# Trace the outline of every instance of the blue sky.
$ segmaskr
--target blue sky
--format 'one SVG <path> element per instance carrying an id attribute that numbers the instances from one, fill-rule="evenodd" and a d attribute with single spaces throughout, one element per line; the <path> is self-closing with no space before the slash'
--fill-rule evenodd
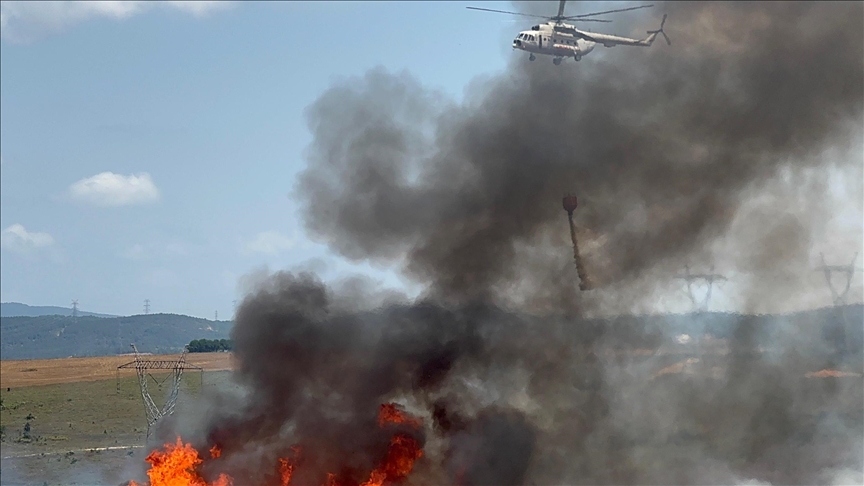
<path id="1" fill-rule="evenodd" d="M 499 72 L 511 54 L 509 42 L 522 25 L 494 15 L 467 11 L 463 2 L 311 2 L 193 5 L 193 9 L 164 3 L 54 6 L 4 3 L 0 80 L 2 179 L 0 218 L 7 237 L 2 253 L 2 301 L 65 305 L 77 298 L 83 308 L 118 314 L 141 313 L 144 298 L 150 298 L 153 312 L 176 312 L 206 317 L 231 315 L 232 301 L 238 297 L 237 277 L 266 265 L 274 271 L 320 258 L 325 277 L 360 271 L 396 286 L 400 281 L 385 269 L 348 264 L 305 237 L 290 196 L 295 174 L 304 167 L 302 152 L 311 139 L 302 112 L 336 79 L 362 75 L 379 64 L 392 71 L 407 70 L 429 87 L 439 89 L 458 99 L 474 76 Z M 485 7 L 510 9 L 509 2 L 484 2 Z"/>
<path id="2" fill-rule="evenodd" d="M 330 279 L 351 273 L 363 273 L 391 286 L 405 285 L 393 271 L 364 264 L 353 265 L 306 238 L 290 195 L 296 174 L 304 167 L 303 151 L 310 141 L 303 110 L 334 82 L 382 65 L 392 72 L 407 70 L 427 87 L 440 90 L 458 100 L 474 78 L 499 74 L 512 56 L 511 38 L 534 22 L 464 10 L 468 4 L 512 11 L 511 2 L 423 2 L 249 2 L 240 4 L 197 2 L 118 2 L 72 3 L 2 2 L 2 39 L 0 43 L 0 221 L 4 241 L 0 257 L 0 299 L 38 305 L 67 305 L 76 298 L 84 310 L 118 314 L 142 313 L 144 299 L 151 300 L 151 312 L 172 312 L 210 318 L 229 318 L 233 300 L 241 298 L 240 276 L 266 267 L 272 271 L 306 265 Z M 603 1 L 572 8 L 581 12 L 606 9 Z M 846 223 L 856 225 L 861 213 L 853 211 Z"/>

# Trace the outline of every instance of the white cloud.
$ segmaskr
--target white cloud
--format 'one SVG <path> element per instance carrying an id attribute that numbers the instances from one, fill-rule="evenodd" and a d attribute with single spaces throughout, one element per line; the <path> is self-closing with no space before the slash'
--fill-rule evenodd
<path id="1" fill-rule="evenodd" d="M 69 193 L 73 199 L 98 206 L 118 206 L 151 203 L 160 200 L 160 194 L 149 174 L 145 173 L 134 175 L 125 176 L 108 172 L 104 172 L 94 176 L 80 180 L 70 186 Z"/>
<path id="2" fill-rule="evenodd" d="M 221 10 L 230 6 L 233 2 L 213 1 L 162 1 L 156 2 L 130 1 L 4 1 L 0 3 L 0 31 L 3 39 L 13 42 L 26 43 L 50 34 L 59 33 L 76 24 L 90 19 L 100 17 L 122 20 L 152 9 L 172 9 L 182 11 L 200 17 L 216 10 Z"/>
<path id="3" fill-rule="evenodd" d="M 39 232 L 30 232 L 22 225 L 16 223 L 3 230 L 0 236 L 0 245 L 4 249 L 21 253 L 41 248 L 49 247 L 54 244 L 54 239 L 50 234 Z"/>
<path id="4" fill-rule="evenodd" d="M 227 9 L 232 6 L 233 2 L 225 1 L 166 1 L 165 4 L 178 10 L 184 11 L 198 17 L 202 17 L 214 11 Z"/>
<path id="5" fill-rule="evenodd" d="M 244 253 L 257 253 L 269 255 L 275 255 L 290 250 L 295 247 L 296 243 L 295 239 L 274 231 L 265 231 L 258 234 L 254 239 L 247 242 L 243 247 Z"/>

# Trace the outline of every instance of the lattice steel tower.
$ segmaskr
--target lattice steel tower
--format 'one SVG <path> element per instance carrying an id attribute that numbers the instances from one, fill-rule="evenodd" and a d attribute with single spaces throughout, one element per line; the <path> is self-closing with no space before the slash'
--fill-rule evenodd
<path id="1" fill-rule="evenodd" d="M 685 265 L 685 274 L 677 277 L 686 281 L 689 296 L 696 310 L 700 312 L 706 311 L 710 301 L 714 281 L 723 281 L 728 280 L 722 275 L 713 273 L 701 274 L 694 274 L 690 273 L 689 265 Z M 707 285 L 707 291 L 705 297 L 701 302 L 697 300 L 693 287 L 693 281 L 704 281 Z M 711 273 L 714 269 L 712 264 Z"/>
<path id="2" fill-rule="evenodd" d="M 204 369 L 186 362 L 187 349 L 185 346 L 179 359 L 175 361 L 169 360 L 144 359 L 138 351 L 135 345 L 131 343 L 135 356 L 135 360 L 117 367 L 117 383 L 119 393 L 119 373 L 121 369 L 135 369 L 137 374 L 141 394 L 145 407 L 147 419 L 147 439 L 149 439 L 154 425 L 165 416 L 173 414 L 179 392 L 182 377 L 184 370 L 197 370 L 203 373 Z M 148 389 L 148 378 L 153 380 L 159 388 L 170 378 L 171 382 L 171 388 L 163 406 L 157 406 Z M 170 371 L 171 375 L 159 381 L 152 375 L 151 370 L 163 370 Z"/>
<path id="3" fill-rule="evenodd" d="M 846 305 L 846 297 L 850 289 L 856 267 L 854 266 L 858 253 L 855 253 L 851 262 L 849 265 L 836 265 L 830 266 L 825 264 L 824 254 L 820 253 L 822 265 L 815 270 L 823 271 L 827 283 L 832 295 L 834 306 Z M 834 287 L 831 276 L 835 272 L 845 275 L 847 281 L 844 289 L 838 292 Z"/>

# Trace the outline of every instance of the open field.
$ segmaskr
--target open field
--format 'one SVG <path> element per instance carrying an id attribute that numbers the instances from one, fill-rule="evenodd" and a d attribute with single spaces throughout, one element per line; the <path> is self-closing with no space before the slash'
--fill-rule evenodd
<path id="1" fill-rule="evenodd" d="M 3 405 L 0 411 L 0 426 L 3 432 L 0 454 L 2 458 L 0 481 L 1 485 L 34 484 L 39 485 L 106 484 L 117 485 L 129 478 L 130 470 L 140 469 L 143 465 L 146 425 L 145 413 L 136 377 L 126 375 L 117 380 L 111 371 L 109 379 L 92 379 L 99 371 L 91 366 L 92 373 L 86 373 L 87 367 L 79 367 L 73 372 L 65 374 L 58 370 L 58 378 L 68 381 L 46 385 L 5 387 L 0 390 Z M 207 371 L 203 373 L 191 372 L 184 375 L 177 409 L 192 404 L 205 390 L 230 386 L 230 371 Z M 158 405 L 163 402 L 170 386 L 170 374 L 155 374 L 150 387 L 151 394 Z M 70 382 L 72 376 L 84 376 L 86 381 Z M 31 431 L 27 440 L 24 429 L 29 422 Z M 209 363 L 214 367 L 220 362 L 217 358 Z M 166 385 L 160 388 L 156 383 L 163 380 Z M 226 353 L 220 363 L 227 363 Z M 70 359 L 49 361 L 79 361 Z M 113 357 L 100 360 L 110 362 Z M 86 358 L 92 362 L 100 359 Z"/>
<path id="2" fill-rule="evenodd" d="M 134 368 L 117 374 L 117 366 L 133 361 L 134 355 L 36 360 L 0 360 L 0 394 L 1 466 L 0 485 L 32 484 L 67 485 L 119 484 L 129 478 L 130 471 L 142 467 L 147 424 L 144 409 Z M 189 371 L 184 374 L 177 408 L 191 404 L 208 389 L 228 386 L 233 357 L 230 353 L 197 353 L 187 355 L 187 362 L 203 368 L 205 372 Z M 170 388 L 170 372 L 153 373 L 149 389 L 157 404 L 163 403 Z M 147 358 L 175 361 L 180 355 L 154 355 Z"/>
<path id="3" fill-rule="evenodd" d="M 132 355 L 51 359 L 25 360 L 0 360 L 0 385 L 3 389 L 65 383 L 72 383 L 110 379 L 115 379 L 118 366 L 134 360 Z M 207 371 L 220 371 L 233 369 L 233 353 L 195 353 L 187 355 L 187 362 L 200 367 Z M 173 355 L 157 355 L 147 356 L 148 359 L 175 360 L 179 358 L 179 354 Z M 122 376 L 134 376 L 134 370 L 123 370 Z"/>
<path id="4" fill-rule="evenodd" d="M 4 384 L 1 393 L 0 425 L 3 429 L 3 439 L 0 445 L 0 485 L 119 485 L 129 479 L 143 480 L 146 424 L 144 409 L 134 371 L 115 378 L 116 366 L 132 360 L 128 355 L 98 358 L 76 358 L 49 360 L 2 361 Z M 850 371 L 829 373 L 809 366 L 797 366 L 787 371 L 799 377 L 797 387 L 808 392 L 800 394 L 799 406 L 804 410 L 804 433 L 813 433 L 817 419 L 826 414 L 834 416 L 852 431 L 861 431 L 863 417 L 860 405 L 864 399 L 860 373 Z M 684 385 L 696 377 L 705 384 L 716 371 L 722 375 L 726 360 L 722 352 L 701 354 L 697 357 L 685 354 L 655 354 L 646 380 L 656 381 L 658 387 L 669 381 Z M 178 412 L 195 403 L 199 397 L 217 389 L 225 390 L 233 386 L 230 370 L 233 359 L 228 353 L 189 354 L 189 362 L 211 371 L 185 373 L 178 403 Z M 687 455 L 692 448 L 692 442 L 706 431 L 691 425 L 682 425 L 681 432 L 672 437 L 674 443 L 659 442 L 652 436 L 634 436 L 646 448 L 669 448 L 670 454 Z M 150 391 L 158 405 L 162 403 L 170 385 L 170 374 L 161 372 L 150 381 Z M 153 357 L 160 359 L 176 359 L 176 355 Z M 644 353 L 631 353 L 634 360 Z M 23 429 L 30 423 L 29 435 Z"/>

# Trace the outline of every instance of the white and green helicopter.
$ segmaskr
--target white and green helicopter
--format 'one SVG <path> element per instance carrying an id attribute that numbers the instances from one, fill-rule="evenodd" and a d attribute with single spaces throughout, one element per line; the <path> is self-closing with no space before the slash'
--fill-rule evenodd
<path id="1" fill-rule="evenodd" d="M 601 22 L 612 22 L 608 20 L 589 18 L 595 16 L 652 7 L 654 5 L 648 5 L 570 16 L 563 16 L 566 0 L 560 0 L 557 16 L 545 17 L 534 15 L 473 7 L 467 7 L 468 9 L 548 19 L 545 23 L 535 25 L 529 30 L 523 31 L 513 40 L 512 47 L 529 53 L 529 60 L 536 60 L 535 54 L 552 56 L 554 65 L 559 65 L 564 58 L 572 58 L 578 61 L 593 50 L 597 44 L 609 47 L 620 45 L 648 47 L 652 45 L 657 35 L 662 34 L 669 46 L 671 42 L 663 29 L 667 15 L 664 15 L 659 29 L 646 32 L 649 36 L 642 40 L 580 30 L 564 21 Z"/>

